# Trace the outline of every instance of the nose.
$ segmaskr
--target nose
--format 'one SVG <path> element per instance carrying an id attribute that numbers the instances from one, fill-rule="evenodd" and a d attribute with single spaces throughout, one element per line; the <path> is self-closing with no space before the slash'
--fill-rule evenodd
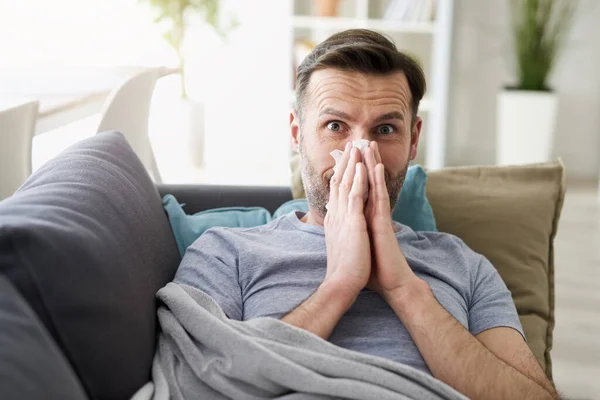
<path id="1" fill-rule="evenodd" d="M 359 140 L 366 140 L 370 142 L 372 140 L 371 133 L 368 129 L 362 127 L 358 127 L 352 130 L 351 139 L 353 142 Z"/>
<path id="2" fill-rule="evenodd" d="M 351 143 L 356 143 L 357 141 L 362 140 L 368 142 L 367 147 L 373 139 L 371 134 L 368 129 L 361 128 L 357 128 L 352 130 L 351 134 L 347 136 L 347 141 Z M 342 143 L 345 147 L 346 142 Z"/>

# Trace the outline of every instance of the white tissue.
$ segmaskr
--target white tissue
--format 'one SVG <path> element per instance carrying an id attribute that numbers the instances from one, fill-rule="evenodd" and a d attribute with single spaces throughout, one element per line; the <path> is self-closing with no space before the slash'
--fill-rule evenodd
<path id="1" fill-rule="evenodd" d="M 363 158 L 365 150 L 369 147 L 370 142 L 368 140 L 360 139 L 361 140 L 356 140 L 352 142 L 352 146 L 359 149 Z M 335 159 L 335 164 L 332 170 L 335 172 L 337 164 L 341 159 L 344 152 L 337 149 L 329 153 Z M 368 180 L 365 181 L 364 201 L 366 202 L 368 198 L 368 191 L 369 187 Z M 362 161 L 364 165 L 364 157 Z M 326 205 L 326 209 L 328 209 L 328 205 Z"/>
<path id="2" fill-rule="evenodd" d="M 368 140 L 360 139 L 362 140 L 357 140 L 352 142 L 352 146 L 359 149 L 360 150 L 362 155 L 364 156 L 364 152 L 369 146 L 370 142 Z M 343 154 L 343 151 L 337 149 L 329 153 L 334 158 L 335 162 L 336 165 L 334 166 L 333 171 L 335 172 L 337 164 L 340 161 Z"/>

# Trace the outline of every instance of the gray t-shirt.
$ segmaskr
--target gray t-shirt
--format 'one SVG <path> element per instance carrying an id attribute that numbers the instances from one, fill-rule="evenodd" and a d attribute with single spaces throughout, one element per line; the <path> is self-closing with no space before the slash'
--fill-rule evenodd
<path id="1" fill-rule="evenodd" d="M 260 317 L 282 318 L 308 298 L 323 280 L 326 272 L 326 252 L 324 228 L 301 222 L 302 213 L 292 212 L 265 225 L 251 228 L 210 228 L 189 247 L 176 274 L 175 282 L 196 287 L 211 296 L 231 319 L 244 320 Z M 454 318 L 474 335 L 494 327 L 512 327 L 524 335 L 510 293 L 494 267 L 482 256 L 472 251 L 459 239 L 449 234 L 432 232 L 415 232 L 407 226 L 397 224 L 397 239 L 412 270 L 429 284 L 437 300 Z M 430 373 L 422 357 L 407 330 L 388 304 L 374 291 L 363 289 L 355 302 L 338 323 L 329 341 L 341 347 L 393 360 Z"/>

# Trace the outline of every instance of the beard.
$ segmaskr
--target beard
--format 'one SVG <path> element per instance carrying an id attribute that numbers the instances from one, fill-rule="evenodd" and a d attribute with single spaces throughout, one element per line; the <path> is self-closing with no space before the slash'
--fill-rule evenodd
<path id="1" fill-rule="evenodd" d="M 333 172 L 324 176 L 316 170 L 310 158 L 306 153 L 301 141 L 299 147 L 301 170 L 301 176 L 308 204 L 311 210 L 318 213 L 324 218 L 327 212 L 326 206 L 329 201 L 330 191 L 330 180 L 333 175 Z M 399 197 L 407 172 L 409 162 L 408 160 L 405 166 L 395 177 L 391 177 L 385 172 L 385 181 L 390 203 L 390 214 L 395 207 Z"/>

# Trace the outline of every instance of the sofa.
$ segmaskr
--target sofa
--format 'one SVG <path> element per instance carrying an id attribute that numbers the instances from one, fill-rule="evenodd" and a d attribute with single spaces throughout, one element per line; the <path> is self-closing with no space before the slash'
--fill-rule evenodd
<path id="1" fill-rule="evenodd" d="M 172 280 L 181 259 L 161 198 L 167 194 L 174 195 L 189 214 L 213 208 L 233 206 L 261 206 L 272 212 L 294 196 L 291 187 L 239 187 L 192 185 L 155 185 L 124 137 L 116 132 L 105 132 L 77 143 L 37 170 L 15 194 L 0 203 L 0 394 L 2 399 L 128 399 L 150 379 L 158 327 L 156 320 L 156 292 Z M 556 233 L 565 191 L 565 175 L 562 163 L 556 161 L 538 165 L 514 167 L 467 167 L 428 171 L 427 195 L 434 212 L 438 230 L 455 234 L 492 261 L 511 290 L 532 351 L 550 378 L 552 337 L 554 322 L 553 240 Z M 295 197 L 302 196 L 302 189 L 295 185 Z"/>

